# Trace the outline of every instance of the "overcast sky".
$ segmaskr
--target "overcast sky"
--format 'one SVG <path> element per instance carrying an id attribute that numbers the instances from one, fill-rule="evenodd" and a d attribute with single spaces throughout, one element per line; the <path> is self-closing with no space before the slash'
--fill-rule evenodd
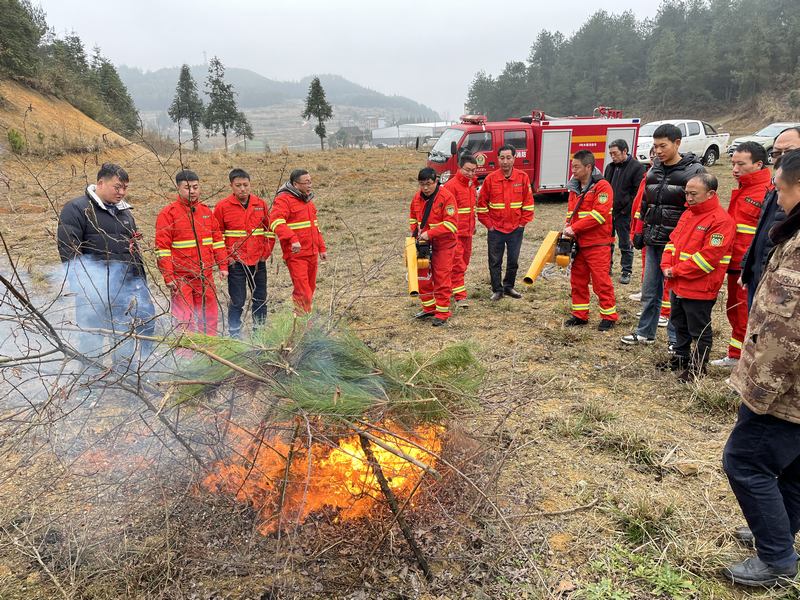
<path id="1" fill-rule="evenodd" d="M 88 51 L 97 44 L 112 62 L 152 70 L 188 63 L 203 64 L 204 54 L 219 56 L 225 66 L 248 68 L 272 79 L 297 80 L 309 74 L 334 73 L 386 94 L 401 94 L 430 106 L 445 117 L 460 116 L 470 82 L 478 70 L 498 75 L 507 60 L 525 60 L 539 29 L 559 30 L 568 35 L 580 26 L 591 13 L 602 8 L 615 13 L 633 9 L 639 19 L 656 15 L 659 0 L 534 1 L 410 0 L 368 2 L 361 0 L 306 0 L 302 2 L 265 0 L 140 0 L 89 2 L 82 0 L 41 0 L 48 22 L 59 35 L 72 30 L 80 35 Z"/>

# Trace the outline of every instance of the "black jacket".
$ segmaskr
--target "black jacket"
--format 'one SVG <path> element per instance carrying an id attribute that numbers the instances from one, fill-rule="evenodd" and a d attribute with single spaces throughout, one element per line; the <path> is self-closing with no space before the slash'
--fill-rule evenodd
<path id="1" fill-rule="evenodd" d="M 770 253 L 774 245 L 769 233 L 773 226 L 786 220 L 786 214 L 777 202 L 777 191 L 773 189 L 767 193 L 764 199 L 758 224 L 750 246 L 741 263 L 742 271 L 741 276 L 744 283 L 754 288 L 758 286 L 767 264 Z"/>
<path id="2" fill-rule="evenodd" d="M 137 246 L 133 240 L 137 230 L 131 210 L 128 205 L 121 209 L 102 210 L 90 196 L 87 189 L 84 195 L 68 202 L 61 211 L 57 233 L 58 250 L 62 262 L 66 263 L 80 256 L 94 260 L 127 263 L 130 268 L 126 270 L 129 276 L 144 276 L 143 262 Z"/>
<path id="3" fill-rule="evenodd" d="M 671 233 L 685 210 L 685 186 L 689 179 L 699 173 L 706 171 L 697 157 L 691 153 L 687 153 L 674 165 L 668 167 L 657 161 L 648 172 L 646 178 L 645 191 L 640 212 L 644 223 L 644 244 L 650 246 L 663 246 L 667 244 Z"/>
<path id="4" fill-rule="evenodd" d="M 604 179 L 610 183 L 614 192 L 613 209 L 613 215 L 630 215 L 632 203 L 646 170 L 643 164 L 636 160 L 633 156 L 629 156 L 625 162 L 619 165 L 611 161 L 605 168 Z"/>

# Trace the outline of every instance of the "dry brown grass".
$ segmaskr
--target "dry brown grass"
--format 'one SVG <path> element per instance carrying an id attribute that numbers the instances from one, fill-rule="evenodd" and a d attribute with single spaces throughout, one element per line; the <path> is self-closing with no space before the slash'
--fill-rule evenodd
<path id="1" fill-rule="evenodd" d="M 292 167 L 311 167 L 322 228 L 329 245 L 329 262 L 321 267 L 317 307 L 328 311 L 334 290 L 351 280 L 336 302 L 346 321 L 370 347 L 385 351 L 433 348 L 464 339 L 473 342 L 490 373 L 480 400 L 482 409 L 459 420 L 469 438 L 498 452 L 481 476 L 499 510 L 513 517 L 514 531 L 532 557 L 548 589 L 580 589 L 607 576 L 630 587 L 632 598 L 650 598 L 649 586 L 623 579 L 612 561 L 603 574 L 591 566 L 619 544 L 655 563 L 672 565 L 693 582 L 700 598 L 740 598 L 748 595 L 719 581 L 714 572 L 724 561 L 746 554 L 727 534 L 743 521 L 720 467 L 721 450 L 734 419 L 733 406 L 714 404 L 714 410 L 698 410 L 695 391 L 651 366 L 666 355 L 665 331 L 660 329 L 657 345 L 642 350 L 623 347 L 617 340 L 634 325 L 637 305 L 626 297 L 639 286 L 617 286 L 621 323 L 610 333 L 565 330 L 561 323 L 568 315 L 568 282 L 560 273 L 526 290 L 523 299 L 489 304 L 485 230 L 478 228 L 468 280 L 473 306 L 454 315 L 450 326 L 440 331 L 410 318 L 418 304 L 408 298 L 400 251 L 417 169 L 424 165 L 424 156 L 405 150 L 347 151 L 282 155 L 186 155 L 183 162 L 200 173 L 204 197 L 213 202 L 227 193 L 227 172 L 235 166 L 249 170 L 257 193 L 268 198 Z M 284 572 L 260 573 L 257 566 L 235 566 L 239 540 L 217 554 L 171 539 L 157 536 L 131 541 L 133 551 L 159 565 L 168 556 L 179 562 L 204 594 L 214 591 L 234 597 L 255 597 L 272 582 L 282 581 L 282 597 L 325 598 L 547 598 L 539 576 L 489 509 L 465 507 L 439 523 L 426 521 L 418 529 L 439 579 L 428 585 L 415 575 L 403 553 L 387 552 L 371 568 L 365 584 L 347 564 L 355 552 L 344 543 L 304 555 L 295 548 Z M 0 225 L 16 256 L 31 272 L 44 271 L 57 259 L 52 236 L 59 206 L 80 192 L 96 167 L 93 156 L 78 168 L 65 162 L 47 163 L 25 159 L 2 168 L 13 175 L 0 200 Z M 179 164 L 174 156 L 164 166 L 144 152 L 122 161 L 133 177 L 130 198 L 147 247 L 152 249 L 154 219 L 172 189 L 171 177 Z M 0 591 L 15 599 L 48 593 L 48 580 L 38 570 L 0 553 Z M 561 202 L 539 201 L 534 222 L 526 231 L 521 258 L 526 267 L 547 230 L 559 228 L 565 210 Z M 281 261 L 275 257 L 270 266 L 270 299 L 273 309 L 288 301 L 291 285 Z M 723 354 L 729 333 L 721 297 L 714 311 L 715 356 Z M 203 528 L 197 504 L 187 503 L 181 525 Z M 191 558 L 198 555 L 225 563 L 216 576 Z M 395 258 L 362 290 L 364 275 L 388 256 Z M 725 165 L 713 169 L 723 182 L 722 197 L 727 197 L 733 182 Z M 135 583 L 136 563 L 129 555 L 119 576 Z M 311 544 L 317 535 L 339 535 L 324 526 L 321 534 L 310 527 L 299 540 Z M 727 373 L 711 370 L 708 385 L 720 387 Z M 272 541 L 258 541 L 262 552 L 275 551 Z M 237 516 L 230 519 L 231 540 L 236 540 Z M 140 575 L 142 593 L 152 572 Z M 177 592 L 171 597 L 189 597 L 189 587 Z M 640 262 L 637 256 L 634 281 L 638 280 Z M 595 299 L 591 325 L 597 324 Z"/>

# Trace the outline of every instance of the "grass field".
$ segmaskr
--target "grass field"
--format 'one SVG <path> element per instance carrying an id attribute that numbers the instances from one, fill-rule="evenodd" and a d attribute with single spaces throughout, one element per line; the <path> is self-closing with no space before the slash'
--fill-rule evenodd
<path id="1" fill-rule="evenodd" d="M 467 280 L 472 307 L 455 313 L 448 328 L 435 329 L 411 319 L 418 303 L 407 297 L 401 250 L 407 227 L 407 209 L 424 156 L 405 150 L 352 150 L 305 154 L 185 155 L 184 164 L 200 173 L 203 196 L 212 204 L 227 193 L 227 172 L 235 166 L 249 170 L 257 194 L 269 197 L 291 168 L 304 167 L 313 174 L 320 224 L 328 242 L 329 259 L 320 269 L 317 310 L 344 315 L 344 320 L 371 348 L 386 352 L 435 349 L 456 341 L 470 341 L 488 372 L 476 409 L 456 416 L 450 421 L 452 452 L 473 456 L 473 477 L 504 517 L 467 488 L 442 489 L 430 502 L 441 508 L 435 520 L 421 508 L 415 530 L 434 567 L 435 580 L 424 582 L 398 535 L 391 538 L 365 571 L 348 533 L 324 530 L 334 541 L 324 553 L 305 551 L 305 544 L 315 544 L 316 529 L 308 526 L 287 548 L 283 572 L 221 566 L 218 572 L 198 570 L 193 584 L 164 592 L 162 597 L 233 598 L 586 598 L 590 599 L 798 597 L 795 591 L 749 595 L 722 582 L 716 573 L 723 564 L 748 554 L 730 535 L 743 521 L 720 465 L 722 448 L 735 418 L 736 400 L 723 383 L 728 373 L 713 369 L 699 385 L 679 385 L 672 374 L 655 371 L 653 363 L 666 357 L 666 331 L 659 328 L 658 343 L 648 348 L 625 348 L 618 339 L 633 328 L 638 304 L 627 298 L 637 287 L 641 263 L 637 255 L 633 285 L 616 287 L 621 320 L 613 332 L 565 329 L 561 324 L 569 314 L 569 284 L 561 271 L 524 290 L 524 298 L 490 303 L 485 230 L 479 227 Z M 9 183 L 0 193 L 0 230 L 22 270 L 47 294 L 46 282 L 57 258 L 53 240 L 57 208 L 80 192 L 104 156 L 69 156 L 52 163 L 10 159 L 2 166 Z M 130 198 L 153 266 L 152 242 L 155 217 L 171 192 L 170 177 L 178 167 L 177 158 L 159 159 L 144 151 L 124 163 L 131 175 Z M 55 597 L 53 582 L 6 544 L 0 547 L 0 596 L 11 598 Z M 565 210 L 563 202 L 538 201 L 534 221 L 526 230 L 521 259 L 523 273 L 547 230 L 560 228 Z M 269 270 L 270 306 L 274 311 L 285 305 L 292 289 L 283 263 L 275 256 Z M 171 554 L 174 571 L 191 579 L 201 554 L 207 558 L 212 545 Z M 729 332 L 721 296 L 714 309 L 714 358 L 724 355 Z M 711 169 L 720 179 L 725 203 L 733 183 L 725 160 Z M 159 276 L 151 278 L 155 295 L 164 295 Z M 134 584 L 128 585 L 130 597 L 148 597 Z M 280 591 L 273 596 L 259 595 L 268 583 Z M 137 575 L 122 571 L 117 575 L 135 583 Z M 592 326 L 599 319 L 592 297 Z"/>

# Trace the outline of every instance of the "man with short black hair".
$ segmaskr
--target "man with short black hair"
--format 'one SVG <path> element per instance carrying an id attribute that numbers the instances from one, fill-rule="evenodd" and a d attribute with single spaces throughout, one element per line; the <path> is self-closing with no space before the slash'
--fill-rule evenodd
<path id="1" fill-rule="evenodd" d="M 686 207 L 685 188 L 687 181 L 695 175 L 706 171 L 693 153 L 682 155 L 679 151 L 682 135 L 678 127 L 672 124 L 661 124 L 653 133 L 656 161 L 645 177 L 645 192 L 641 204 L 640 213 L 644 225 L 642 233 L 634 236 L 634 248 L 646 247 L 646 264 L 642 287 L 642 312 L 636 330 L 620 340 L 629 345 L 654 343 L 658 325 L 664 282 L 664 277 L 660 267 L 665 245 L 669 243 L 670 236 Z"/>
<path id="2" fill-rule="evenodd" d="M 453 259 L 452 278 L 452 291 L 457 307 L 468 308 L 465 275 L 470 261 L 472 250 L 472 241 L 476 225 L 475 209 L 476 205 L 476 180 L 477 162 L 474 156 L 470 154 L 463 154 L 459 160 L 459 172 L 444 184 L 444 188 L 451 192 L 456 199 L 458 215 L 457 222 L 458 227 L 457 242 Z"/>
<path id="3" fill-rule="evenodd" d="M 658 367 L 680 372 L 679 381 L 688 382 L 704 374 L 713 340 L 711 313 L 730 263 L 735 231 L 734 221 L 720 205 L 717 194 L 718 182 L 716 176 L 704 172 L 691 177 L 685 185 L 685 196 L 688 209 L 682 214 L 663 251 L 660 267 L 664 276 L 670 283 L 671 312 L 670 321 L 676 335 L 675 354 L 665 363 L 661 363 Z"/>
<path id="4" fill-rule="evenodd" d="M 562 235 L 575 241 L 577 249 L 572 265 L 570 279 L 572 297 L 571 316 L 564 324 L 569 327 L 582 326 L 588 324 L 590 294 L 589 289 L 590 280 L 593 291 L 598 297 L 601 320 L 598 331 L 609 331 L 618 319 L 613 285 L 608 271 L 614 239 L 611 218 L 611 213 L 614 200 L 613 191 L 608 181 L 604 180 L 595 166 L 594 154 L 588 150 L 581 150 L 575 153 L 571 163 L 573 176 L 568 183 L 569 194 L 567 218 Z"/>
<path id="5" fill-rule="evenodd" d="M 269 214 L 270 226 L 280 242 L 283 254 L 293 285 L 292 296 L 296 314 L 305 315 L 311 312 L 315 292 L 319 258 L 326 261 L 327 255 L 326 246 L 319 227 L 310 172 L 304 169 L 294 169 L 290 174 L 289 180 L 278 191 Z"/>
<path id="6" fill-rule="evenodd" d="M 768 258 L 773 246 L 769 233 L 772 227 L 785 219 L 785 214 L 777 201 L 777 193 L 774 189 L 765 196 L 756 230 L 749 248 L 742 261 L 742 267 L 741 284 L 747 288 L 748 309 L 752 304 L 753 299 L 759 283 L 765 271 Z M 783 131 L 775 138 L 770 156 L 773 160 L 777 171 L 783 156 L 790 152 L 800 149 L 800 127 L 790 127 Z"/>
<path id="7" fill-rule="evenodd" d="M 458 223 L 457 201 L 449 190 L 439 184 L 436 172 L 430 166 L 420 170 L 418 174 L 418 191 L 412 199 L 409 212 L 409 222 L 411 234 L 416 240 L 418 250 L 427 247 L 430 264 L 429 268 L 418 270 L 419 297 L 423 309 L 414 316 L 419 319 L 434 317 L 432 324 L 436 327 L 445 325 L 451 315 L 450 302 L 452 283 L 453 258 L 456 251 Z"/>
<path id="8" fill-rule="evenodd" d="M 218 309 L 213 267 L 217 266 L 221 276 L 225 278 L 228 272 L 227 252 L 220 228 L 210 208 L 201 202 L 199 177 L 195 172 L 185 169 L 176 173 L 177 198 L 161 210 L 156 219 L 156 257 L 166 285 L 171 289 L 171 312 L 177 321 L 179 330 L 202 333 L 212 336 L 217 335 Z"/>
<path id="9" fill-rule="evenodd" d="M 735 365 L 739 360 L 746 329 L 748 316 L 747 293 L 745 288 L 739 284 L 742 260 L 753 239 L 765 196 L 773 188 L 770 170 L 766 167 L 767 159 L 766 152 L 763 146 L 756 142 L 744 142 L 738 146 L 731 157 L 732 172 L 739 185 L 732 191 L 728 211 L 735 223 L 736 230 L 731 262 L 728 271 L 726 313 L 732 329 L 726 357 L 710 361 L 712 366 L 729 368 Z"/>
<path id="10" fill-rule="evenodd" d="M 510 145 L 503 145 L 498 150 L 498 161 L 501 166 L 485 178 L 478 198 L 476 211 L 479 220 L 488 230 L 487 239 L 492 292 L 491 301 L 498 301 L 505 295 L 517 299 L 523 296 L 514 288 L 525 225 L 534 219 L 534 200 L 529 178 L 525 172 L 514 168 L 516 149 Z M 507 251 L 506 275 L 501 281 L 503 255 Z"/>
<path id="11" fill-rule="evenodd" d="M 611 184 L 613 191 L 614 204 L 613 209 L 613 231 L 616 235 L 621 254 L 621 270 L 620 283 L 625 285 L 630 283 L 633 263 L 633 247 L 631 241 L 631 214 L 632 202 L 635 197 L 646 170 L 643 164 L 630 155 L 628 143 L 623 139 L 616 139 L 609 144 L 609 153 L 611 161 L 605 168 L 604 179 Z M 612 244 L 611 249 L 612 266 L 614 248 Z"/>
<path id="12" fill-rule="evenodd" d="M 120 165 L 104 162 L 97 174 L 96 183 L 87 187 L 84 194 L 68 202 L 61 211 L 57 231 L 58 253 L 66 267 L 68 284 L 76 296 L 76 322 L 80 329 L 105 329 L 121 335 L 134 331 L 139 334 L 151 336 L 155 328 L 154 309 L 147 285 L 144 265 L 138 241 L 141 237 L 132 214 L 132 207 L 125 200 L 129 184 L 129 175 Z M 80 332 L 77 347 L 86 355 L 96 355 L 103 351 L 104 336 Z M 134 358 L 134 342 L 121 345 L 115 352 L 114 360 L 120 366 Z M 142 358 L 149 354 L 152 344 L 146 341 L 140 344 Z"/>
<path id="13" fill-rule="evenodd" d="M 268 208 L 264 200 L 251 193 L 250 175 L 242 169 L 233 169 L 228 176 L 232 193 L 217 204 L 214 210 L 214 215 L 222 231 L 227 250 L 229 274 L 227 281 L 230 300 L 228 311 L 228 325 L 230 336 L 237 338 L 241 336 L 241 321 L 248 290 L 252 293 L 252 311 L 254 328 L 264 323 L 267 312 L 267 276 L 266 261 L 273 249 L 275 237 L 269 226 Z"/>

